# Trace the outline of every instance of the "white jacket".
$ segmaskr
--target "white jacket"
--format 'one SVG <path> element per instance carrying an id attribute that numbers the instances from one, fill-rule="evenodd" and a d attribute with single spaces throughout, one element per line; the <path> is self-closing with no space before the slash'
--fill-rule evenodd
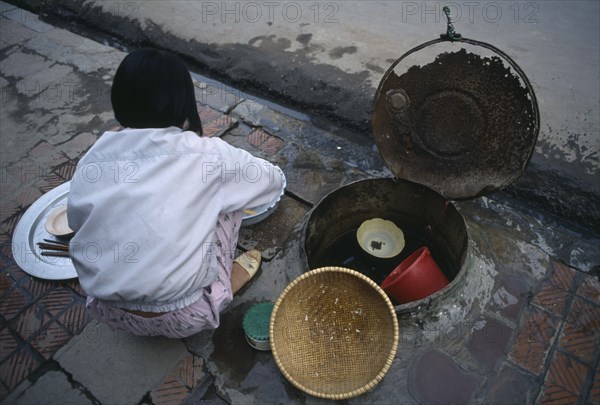
<path id="1" fill-rule="evenodd" d="M 158 129 L 130 129 L 104 133 L 80 161 L 71 183 L 67 212 L 69 225 L 76 233 L 71 241 L 70 252 L 82 287 L 87 294 L 126 309 L 163 312 L 187 306 L 200 298 L 203 288 L 211 284 L 217 277 L 214 249 L 214 233 L 219 214 L 268 204 L 278 196 L 285 180 L 279 168 L 217 138 L 200 137 L 192 132 L 171 127 Z"/>

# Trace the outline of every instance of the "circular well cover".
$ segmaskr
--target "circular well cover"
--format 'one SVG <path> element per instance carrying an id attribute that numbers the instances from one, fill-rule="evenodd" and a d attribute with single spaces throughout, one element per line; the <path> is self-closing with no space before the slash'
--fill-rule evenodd
<path id="1" fill-rule="evenodd" d="M 395 176 L 423 184 L 451 199 L 466 199 L 497 191 L 509 185 L 523 173 L 532 155 L 539 131 L 539 113 L 534 92 L 528 80 L 516 63 L 498 49 L 488 44 L 463 38 L 454 42 L 442 39 L 427 42 L 407 52 L 389 68 L 379 85 L 375 99 L 373 117 L 373 136 L 383 158 Z"/>

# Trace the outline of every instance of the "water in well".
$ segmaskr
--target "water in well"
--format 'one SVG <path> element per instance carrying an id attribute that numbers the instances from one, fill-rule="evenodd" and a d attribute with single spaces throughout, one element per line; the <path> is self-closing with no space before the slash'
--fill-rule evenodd
<path id="1" fill-rule="evenodd" d="M 326 266 L 338 266 L 353 269 L 365 275 L 379 285 L 388 274 L 412 253 L 423 246 L 427 246 L 431 252 L 433 258 L 449 280 L 451 281 L 457 273 L 457 269 L 453 269 L 451 265 L 437 246 L 433 243 L 422 233 L 403 224 L 397 224 L 404 231 L 405 246 L 401 253 L 394 257 L 385 259 L 375 257 L 364 251 L 358 243 L 356 235 L 357 228 L 344 233 L 336 239 L 323 250 L 323 255 L 320 259 L 317 267 Z"/>

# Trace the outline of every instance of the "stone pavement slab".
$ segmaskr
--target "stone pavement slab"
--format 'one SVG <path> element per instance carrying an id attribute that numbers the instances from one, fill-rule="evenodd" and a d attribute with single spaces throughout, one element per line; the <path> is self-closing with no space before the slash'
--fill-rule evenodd
<path id="1" fill-rule="evenodd" d="M 5 403 L 18 405 L 41 404 L 51 405 L 68 404 L 94 404 L 95 402 L 88 397 L 85 392 L 80 389 L 74 387 L 67 375 L 60 371 L 50 371 L 43 375 L 33 384 L 25 384 L 13 392 L 5 399 Z"/>
<path id="2" fill-rule="evenodd" d="M 467 347 L 475 359 L 481 363 L 486 369 L 491 370 L 495 369 L 498 362 L 502 357 L 507 347 L 512 335 L 512 329 L 500 320 L 486 316 L 474 320 L 472 332 L 467 344 Z"/>
<path id="3" fill-rule="evenodd" d="M 86 387 L 101 403 L 128 403 L 135 404 L 140 402 L 145 395 L 162 381 L 169 371 L 173 369 L 187 353 L 185 345 L 181 340 L 162 338 L 142 338 L 120 331 L 114 330 L 107 326 L 93 321 L 77 336 L 68 342 L 54 357 L 61 367 L 72 376 L 74 380 Z"/>
<path id="4" fill-rule="evenodd" d="M 270 260 L 283 248 L 291 232 L 296 225 L 301 222 L 308 210 L 306 206 L 287 196 L 283 196 L 277 207 L 273 213 L 263 221 L 257 224 L 243 227 L 240 231 L 238 245 L 245 250 L 256 249 L 261 250 L 263 259 Z"/>
<path id="5" fill-rule="evenodd" d="M 0 3 L 0 11 L 2 16 L 15 22 L 20 25 L 38 33 L 42 33 L 50 31 L 55 28 L 51 25 L 46 23 L 40 19 L 38 15 L 23 9 L 4 2 Z"/>
<path id="6" fill-rule="evenodd" d="M 485 400 L 485 403 L 496 404 L 522 404 L 533 403 L 532 399 L 534 396 L 533 392 L 536 385 L 533 377 L 521 372 L 516 368 L 508 366 L 504 366 L 499 372 L 496 380 L 492 382 L 492 386 Z"/>
<path id="7" fill-rule="evenodd" d="M 453 359 L 442 352 L 435 350 L 428 350 L 421 355 L 412 365 L 409 376 L 409 390 L 415 399 L 420 403 L 469 403 L 479 382 L 479 377 L 465 372 L 455 362 Z"/>

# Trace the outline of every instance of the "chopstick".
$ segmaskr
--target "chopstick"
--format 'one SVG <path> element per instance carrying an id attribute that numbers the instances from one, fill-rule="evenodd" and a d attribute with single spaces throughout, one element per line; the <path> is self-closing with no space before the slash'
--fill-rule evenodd
<path id="1" fill-rule="evenodd" d="M 46 239 L 42 239 L 46 242 L 61 245 L 69 246 L 69 242 L 65 242 L 57 240 Z"/>
<path id="2" fill-rule="evenodd" d="M 44 239 L 43 238 L 44 242 L 37 242 L 38 247 L 43 250 L 39 253 L 43 256 L 62 257 L 69 257 L 69 244 L 66 242 L 48 239 Z"/>
<path id="3" fill-rule="evenodd" d="M 64 245 L 59 245 L 44 243 L 38 243 L 38 246 L 42 249 L 54 250 L 61 251 L 67 251 L 68 253 L 69 247 Z"/>
<path id="4" fill-rule="evenodd" d="M 44 256 L 64 257 L 70 257 L 67 251 L 43 251 L 42 250 L 41 255 Z"/>

